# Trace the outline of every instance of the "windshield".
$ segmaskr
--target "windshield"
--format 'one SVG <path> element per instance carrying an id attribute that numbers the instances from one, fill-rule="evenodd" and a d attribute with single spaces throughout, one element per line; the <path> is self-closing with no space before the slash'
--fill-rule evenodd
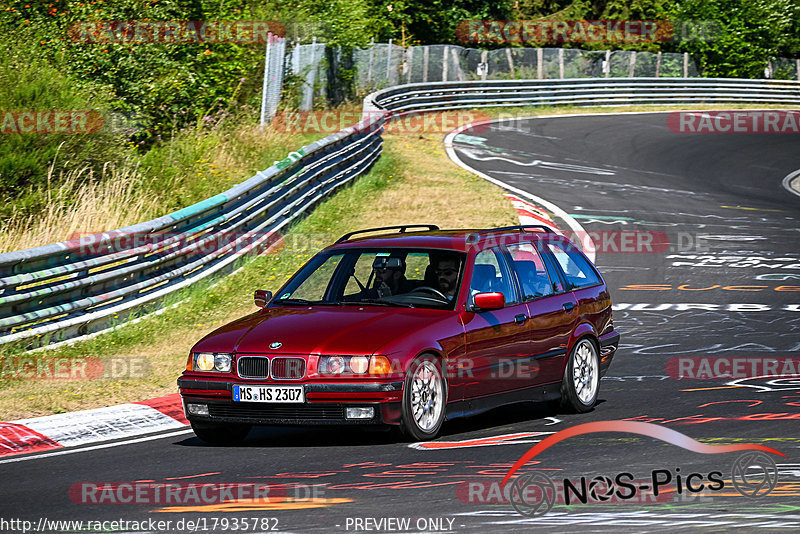
<path id="1" fill-rule="evenodd" d="M 320 253 L 294 276 L 270 306 L 301 305 L 364 305 L 453 309 L 460 285 L 466 257 L 464 253 L 435 249 L 353 249 Z"/>

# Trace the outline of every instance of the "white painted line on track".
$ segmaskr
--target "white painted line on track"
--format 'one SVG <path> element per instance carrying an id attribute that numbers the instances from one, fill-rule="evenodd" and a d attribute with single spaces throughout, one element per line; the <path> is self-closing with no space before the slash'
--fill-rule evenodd
<path id="1" fill-rule="evenodd" d="M 0 460 L 0 464 L 11 463 L 37 459 L 83 452 L 120 446 L 155 440 L 178 436 L 180 435 L 193 433 L 192 429 L 187 429 L 179 431 L 165 434 L 161 434 L 117 442 L 101 444 L 77 449 L 60 450 L 46 453 L 11 458 Z"/>
<path id="2" fill-rule="evenodd" d="M 595 252 L 596 248 L 594 243 L 587 231 L 572 217 L 565 211 L 556 205 L 542 198 L 522 190 L 470 167 L 459 158 L 453 146 L 453 139 L 463 131 L 476 125 L 494 122 L 490 120 L 487 121 L 479 121 L 462 126 L 447 134 L 444 141 L 445 149 L 448 156 L 453 162 L 471 173 L 475 174 L 496 185 L 540 205 L 564 220 L 576 235 L 585 236 L 587 240 L 585 252 L 591 261 L 595 264 L 596 258 Z"/>
<path id="3" fill-rule="evenodd" d="M 795 195 L 800 196 L 800 192 L 792 187 L 791 183 L 795 178 L 800 179 L 800 168 L 788 175 L 783 179 L 782 184 L 785 189 L 791 193 Z"/>

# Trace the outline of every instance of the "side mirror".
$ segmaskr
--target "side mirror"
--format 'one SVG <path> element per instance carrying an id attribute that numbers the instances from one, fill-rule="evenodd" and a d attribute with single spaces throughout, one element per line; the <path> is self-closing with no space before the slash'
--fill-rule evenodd
<path id="1" fill-rule="evenodd" d="M 256 306 L 260 308 L 265 307 L 267 303 L 271 300 L 273 295 L 270 291 L 264 290 L 256 290 L 254 293 L 254 301 Z"/>
<path id="2" fill-rule="evenodd" d="M 499 292 L 488 292 L 486 293 L 479 293 L 474 296 L 474 307 L 482 311 L 494 310 L 503 308 L 505 305 L 505 299 L 503 294 Z"/>

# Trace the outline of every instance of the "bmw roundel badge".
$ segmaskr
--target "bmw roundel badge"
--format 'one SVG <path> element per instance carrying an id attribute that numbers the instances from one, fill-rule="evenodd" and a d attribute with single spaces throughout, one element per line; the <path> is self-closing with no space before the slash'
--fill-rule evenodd
<path id="1" fill-rule="evenodd" d="M 281 347 L 283 343 L 279 342 L 274 342 L 269 345 L 270 350 L 271 349 L 277 349 Z"/>

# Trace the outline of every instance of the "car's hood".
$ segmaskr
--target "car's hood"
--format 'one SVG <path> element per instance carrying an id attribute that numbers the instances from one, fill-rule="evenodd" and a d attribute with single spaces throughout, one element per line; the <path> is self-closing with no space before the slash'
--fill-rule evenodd
<path id="1" fill-rule="evenodd" d="M 299 307 L 268 308 L 228 324 L 211 333 L 196 344 L 193 350 L 199 352 L 279 353 L 286 354 L 371 354 L 386 343 L 400 336 L 407 335 L 453 313 L 440 310 L 379 307 L 373 306 L 355 307 L 319 306 Z M 271 349 L 270 344 L 281 343 L 279 347 Z"/>

